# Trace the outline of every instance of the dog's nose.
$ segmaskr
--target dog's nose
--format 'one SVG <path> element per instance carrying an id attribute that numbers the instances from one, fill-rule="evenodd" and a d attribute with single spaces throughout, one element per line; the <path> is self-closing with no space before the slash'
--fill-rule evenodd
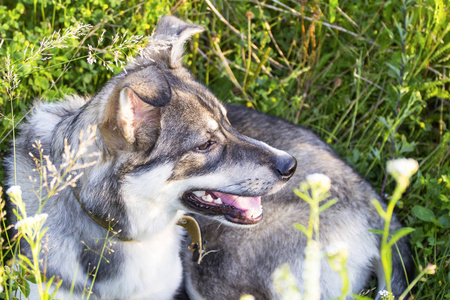
<path id="1" fill-rule="evenodd" d="M 297 164 L 297 162 L 295 158 L 289 155 L 287 155 L 280 160 L 277 167 L 277 170 L 283 180 L 289 180 L 294 174 L 296 170 Z"/>

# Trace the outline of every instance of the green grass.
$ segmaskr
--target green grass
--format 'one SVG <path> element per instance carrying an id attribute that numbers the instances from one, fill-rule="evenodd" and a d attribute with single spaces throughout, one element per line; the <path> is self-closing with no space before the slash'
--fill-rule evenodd
<path id="1" fill-rule="evenodd" d="M 420 163 L 419 172 L 411 178 L 411 185 L 395 208 L 404 225 L 416 229 L 410 236 L 417 270 L 431 262 L 437 265 L 436 275 L 425 275 L 425 280 L 419 281 L 413 291 L 417 299 L 446 299 L 450 297 L 450 243 L 449 239 L 450 219 L 450 110 L 449 94 L 450 58 L 450 1 L 341 1 L 250 1 L 222 0 L 176 1 L 98 0 L 92 1 L 44 0 L 0 1 L 0 88 L 0 160 L 10 150 L 16 127 L 30 111 L 36 98 L 57 99 L 68 93 L 95 94 L 109 78 L 120 71 L 120 61 L 124 63 L 144 41 L 138 37 L 150 35 L 159 17 L 169 13 L 206 27 L 206 32 L 194 38 L 187 48 L 186 64 L 198 80 L 205 83 L 222 101 L 242 104 L 311 128 L 374 185 L 375 189 L 389 197 L 395 189 L 395 181 L 386 173 L 386 162 L 391 158 L 412 157 Z M 60 34 L 78 22 L 93 25 L 79 33 L 77 38 L 68 37 L 63 41 L 67 48 L 58 48 L 54 32 L 60 30 Z M 40 42 L 53 36 L 53 47 L 38 53 Z M 5 250 L 2 254 L 2 264 L 11 253 Z M 3 169 L 0 173 L 0 185 L 5 186 Z M 90 64 L 86 61 L 93 54 L 97 62 Z M 3 247 L 8 244 L 4 234 Z"/>

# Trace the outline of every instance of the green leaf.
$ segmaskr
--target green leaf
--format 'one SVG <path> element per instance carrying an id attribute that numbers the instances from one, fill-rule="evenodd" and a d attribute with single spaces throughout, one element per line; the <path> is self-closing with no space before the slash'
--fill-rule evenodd
<path id="1" fill-rule="evenodd" d="M 56 287 L 54 287 L 53 293 L 51 295 L 51 299 L 56 298 L 56 294 L 60 287 L 63 281 L 61 280 L 60 280 L 56 283 Z M 52 288 L 48 283 L 47 286 L 46 292 L 49 294 L 50 294 L 50 289 Z M 53 280 L 54 276 L 50 279 Z"/>
<path id="2" fill-rule="evenodd" d="M 391 236 L 392 236 L 388 244 L 389 246 L 393 246 L 398 240 L 414 231 L 416 229 L 409 227 L 404 227 L 394 232 Z"/>
<path id="3" fill-rule="evenodd" d="M 36 278 L 33 274 L 32 274 L 25 276 L 26 281 L 30 282 L 34 284 L 36 284 L 37 283 Z M 43 274 L 39 274 L 39 275 L 41 278 L 41 282 L 45 282 L 46 280 L 45 276 Z"/>
<path id="4" fill-rule="evenodd" d="M 305 234 L 307 237 L 309 234 L 307 230 L 303 225 L 298 223 L 294 223 L 294 228 L 295 228 L 299 230 Z"/>
<path id="5" fill-rule="evenodd" d="M 450 217 L 447 213 L 447 215 L 444 215 L 439 218 L 438 221 L 444 229 L 445 228 L 450 228 Z"/>
<path id="6" fill-rule="evenodd" d="M 383 235 L 384 233 L 384 231 L 382 230 L 373 229 L 369 229 L 369 233 L 370 232 L 380 235 Z"/>
<path id="7" fill-rule="evenodd" d="M 386 217 L 386 213 L 385 212 L 378 200 L 374 199 L 370 202 L 373 204 L 377 211 L 380 216 L 384 219 Z"/>
<path id="8" fill-rule="evenodd" d="M 26 280 L 34 284 L 36 284 L 36 277 L 35 279 L 34 275 L 29 275 L 25 277 Z"/>
<path id="9" fill-rule="evenodd" d="M 29 283 L 27 281 L 23 281 L 23 283 L 19 286 L 21 291 L 23 295 L 27 298 L 29 297 L 31 291 Z"/>
<path id="10" fill-rule="evenodd" d="M 295 189 L 293 190 L 296 195 L 308 203 L 311 203 L 311 201 L 310 197 L 305 194 L 299 190 L 297 189 Z"/>
<path id="11" fill-rule="evenodd" d="M 435 218 L 434 212 L 429 209 L 419 205 L 415 205 L 412 209 L 413 214 L 419 219 L 427 222 L 431 222 L 432 219 Z"/>
<path id="12" fill-rule="evenodd" d="M 83 75 L 83 82 L 87 84 L 90 84 L 92 82 L 93 76 L 92 74 L 87 73 Z"/>
<path id="13" fill-rule="evenodd" d="M 46 78 L 42 76 L 36 76 L 34 80 L 35 85 L 39 87 L 43 90 L 48 90 L 50 86 L 49 82 L 48 82 L 47 78 Z"/>
<path id="14" fill-rule="evenodd" d="M 334 23 L 334 22 L 336 18 L 336 7 L 340 6 L 339 5 L 338 0 L 329 0 L 329 19 L 330 23 Z"/>
<path id="15" fill-rule="evenodd" d="M 383 23 L 382 24 L 384 28 L 388 34 L 388 35 L 391 40 L 394 39 L 394 35 L 392 31 Z"/>
<path id="16" fill-rule="evenodd" d="M 338 201 L 337 199 L 333 199 L 328 201 L 327 202 L 319 207 L 319 214 L 333 205 Z"/>

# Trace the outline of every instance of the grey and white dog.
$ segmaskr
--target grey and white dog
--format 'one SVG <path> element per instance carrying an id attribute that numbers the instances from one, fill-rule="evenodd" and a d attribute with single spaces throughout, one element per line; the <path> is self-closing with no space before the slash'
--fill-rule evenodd
<path id="1" fill-rule="evenodd" d="M 93 98 L 70 97 L 58 103 L 42 103 L 37 106 L 16 140 L 16 181 L 21 186 L 28 216 L 38 212 L 39 203 L 29 178 L 36 166 L 29 153 L 38 155 L 32 145 L 35 140 L 40 140 L 45 151 L 57 168 L 61 164 L 65 141 L 75 149 L 79 146 L 79 133 L 92 125 L 98 125 L 97 140 L 80 160 L 85 164 L 93 161 L 89 153 L 99 152 L 100 156 L 93 165 L 84 170 L 75 187 L 65 189 L 48 200 L 41 212 L 48 214 L 45 265 L 46 277 L 56 276 L 63 281 L 58 295 L 64 299 L 73 283 L 75 299 L 80 297 L 92 281 L 92 272 L 97 274 L 91 292 L 96 299 L 172 299 L 182 280 L 182 263 L 179 255 L 182 233 L 176 223 L 184 211 L 208 217 L 198 217 L 210 249 L 220 251 L 208 254 L 200 265 L 185 260 L 187 293 L 194 299 L 238 299 L 242 293 L 251 293 L 258 299 L 278 298 L 272 287 L 271 274 L 280 263 L 290 263 L 294 275 L 301 274 L 305 240 L 301 233 L 292 229 L 292 222 L 305 223 L 309 213 L 308 206 L 293 194 L 292 190 L 309 173 L 325 173 L 332 181 L 331 195 L 340 201 L 321 215 L 320 239 L 324 247 L 339 242 L 347 244 L 350 252 L 348 266 L 352 288 L 356 292 L 365 285 L 373 270 L 382 278 L 379 254 L 379 237 L 367 230 L 382 228 L 382 221 L 370 203 L 371 198 L 379 198 L 369 185 L 309 131 L 274 118 L 241 108 L 224 106 L 182 66 L 183 45 L 190 36 L 202 31 L 202 27 L 168 16 L 161 19 L 148 45 L 123 72 L 113 77 Z M 339 279 L 324 261 L 322 268 L 321 288 L 323 300 L 338 295 L 341 287 Z M 396 295 L 405 287 L 405 275 L 398 255 L 393 255 L 393 283 Z M 113 226 L 116 234 L 101 260 L 100 256 L 108 231 L 104 223 L 115 219 Z M 407 270 L 412 266 L 406 239 L 397 243 Z M 9 184 L 14 185 L 12 157 L 9 158 Z M 264 196 L 264 215 L 262 219 L 261 196 Z M 26 255 L 30 250 L 24 242 L 22 249 Z M 289 184 L 297 165 L 296 158 L 299 162 L 299 169 Z M 399 228 L 399 223 L 394 220 L 392 230 Z"/>
<path id="2" fill-rule="evenodd" d="M 330 199 L 338 199 L 337 203 L 320 213 L 320 242 L 323 249 L 332 251 L 338 247 L 348 249 L 347 269 L 351 288 L 346 299 L 352 299 L 351 293 L 358 294 L 366 287 L 373 275 L 378 276 L 378 290 L 385 289 L 384 273 L 380 258 L 380 235 L 368 231 L 372 229 L 382 230 L 385 222 L 378 214 L 370 200 L 378 199 L 385 209 L 382 199 L 363 178 L 342 160 L 321 140 L 309 130 L 289 123 L 283 120 L 241 107 L 229 106 L 228 117 L 231 123 L 239 132 L 292 154 L 297 159 L 298 165 L 296 173 L 284 187 L 274 194 L 263 197 L 264 218 L 258 225 L 250 228 L 242 228 L 230 227 L 200 216 L 196 216 L 202 228 L 208 250 L 216 250 L 206 255 L 201 264 L 192 261 L 186 252 L 184 262 L 186 291 L 191 299 L 239 299 L 240 295 L 251 294 L 257 299 L 279 299 L 279 295 L 274 291 L 272 275 L 278 266 L 287 263 L 296 280 L 296 286 L 303 291 L 302 276 L 304 264 L 306 241 L 306 236 L 292 226 L 296 222 L 308 227 L 310 206 L 292 192 L 309 174 L 320 173 L 327 175 L 331 180 Z M 412 278 L 414 269 L 408 240 L 404 237 L 394 246 L 392 260 L 392 289 L 395 296 L 399 296 L 406 289 L 408 280 Z M 343 288 L 340 275 L 332 269 L 324 257 L 320 269 L 320 281 L 321 299 L 336 299 L 340 297 Z M 394 217 L 391 224 L 391 232 L 401 228 L 401 223 Z"/>
<path id="3" fill-rule="evenodd" d="M 262 198 L 264 209 L 264 219 L 256 226 L 249 228 L 231 227 L 202 216 L 195 216 L 201 225 L 208 250 L 215 250 L 204 258 L 201 264 L 191 260 L 189 252 L 184 252 L 185 285 L 187 293 L 191 299 L 237 299 L 244 294 L 251 294 L 257 299 L 278 299 L 279 295 L 274 291 L 272 275 L 278 266 L 287 262 L 300 290 L 303 291 L 302 278 L 306 241 L 305 235 L 292 226 L 297 222 L 307 227 L 309 215 L 309 205 L 292 192 L 309 174 L 320 173 L 327 175 L 331 180 L 331 199 L 338 199 L 337 203 L 320 214 L 320 241 L 323 248 L 330 250 L 335 247 L 346 247 L 349 253 L 347 267 L 350 284 L 350 289 L 347 298 L 351 298 L 351 293 L 358 294 L 366 287 L 373 275 L 378 276 L 378 290 L 386 288 L 384 273 L 380 258 L 380 250 L 381 236 L 369 231 L 370 229 L 383 230 L 385 221 L 380 217 L 371 201 L 376 198 L 385 208 L 383 200 L 362 177 L 332 151 L 330 147 L 309 130 L 252 110 L 240 107 L 227 106 L 228 117 L 233 127 L 246 136 L 262 141 L 276 148 L 286 151 L 295 157 L 298 163 L 297 171 L 293 177 L 280 191 Z M 401 295 L 412 278 L 414 267 L 407 238 L 403 238 L 393 247 L 391 287 L 395 296 Z M 324 258 L 321 263 L 320 280 L 321 299 L 335 299 L 340 297 L 343 286 L 339 274 L 333 270 Z M 394 216 L 391 225 L 391 232 L 400 229 L 401 225 Z"/>
<path id="4" fill-rule="evenodd" d="M 46 222 L 48 239 L 43 239 L 46 251 L 41 267 L 47 278 L 54 276 L 63 281 L 57 297 L 66 298 L 72 285 L 74 298 L 80 298 L 92 284 L 92 274 L 96 273 L 95 283 L 90 291 L 95 299 L 172 299 L 182 280 L 182 265 L 179 252 L 183 230 L 175 224 L 184 211 L 207 215 L 227 223 L 240 225 L 257 224 L 262 218 L 261 196 L 274 192 L 281 188 L 295 172 L 296 162 L 291 155 L 238 133 L 227 120 L 225 107 L 181 65 L 185 40 L 204 29 L 199 26 L 189 24 L 167 15 L 161 19 L 148 45 L 123 72 L 112 78 L 97 95 L 86 101 L 80 97 L 70 97 L 58 103 L 41 103 L 36 107 L 16 140 L 16 177 L 14 173 L 13 157 L 9 158 L 9 185 L 21 185 L 28 217 L 38 212 L 39 204 L 30 175 L 39 183 L 35 162 L 28 153 L 39 156 L 32 144 L 39 139 L 45 152 L 57 169 L 62 163 L 65 141 L 76 151 L 79 146 L 79 136 L 82 129 L 85 133 L 91 125 L 98 125 L 97 139 L 79 160 L 85 164 L 92 162 L 91 152 L 99 152 L 100 156 L 93 165 L 86 169 L 73 188 L 68 187 L 49 199 L 40 212 L 48 214 Z M 113 226 L 117 234 L 106 245 L 108 251 L 103 251 L 109 226 Z M 30 249 L 26 243 L 22 243 L 22 251 L 29 256 Z M 99 266 L 100 254 L 104 253 Z"/>

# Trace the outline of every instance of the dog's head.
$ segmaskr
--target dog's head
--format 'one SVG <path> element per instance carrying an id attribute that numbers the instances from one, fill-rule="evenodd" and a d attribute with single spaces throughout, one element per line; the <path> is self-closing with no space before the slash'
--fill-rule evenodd
<path id="1" fill-rule="evenodd" d="M 122 197 L 132 199 L 125 201 L 129 210 L 145 211 L 147 206 L 151 209 L 162 206 L 164 210 L 181 210 L 208 215 L 236 224 L 257 224 L 262 218 L 261 196 L 278 190 L 294 173 L 297 161 L 289 154 L 242 135 L 233 128 L 227 118 L 227 111 L 208 89 L 196 81 L 182 65 L 183 43 L 193 34 L 203 31 L 202 27 L 186 23 L 174 17 L 167 16 L 162 18 L 148 45 L 127 68 L 126 74 L 121 77 L 108 101 L 104 120 L 100 127 L 110 158 L 118 162 L 120 172 L 126 174 L 123 185 Z"/>

